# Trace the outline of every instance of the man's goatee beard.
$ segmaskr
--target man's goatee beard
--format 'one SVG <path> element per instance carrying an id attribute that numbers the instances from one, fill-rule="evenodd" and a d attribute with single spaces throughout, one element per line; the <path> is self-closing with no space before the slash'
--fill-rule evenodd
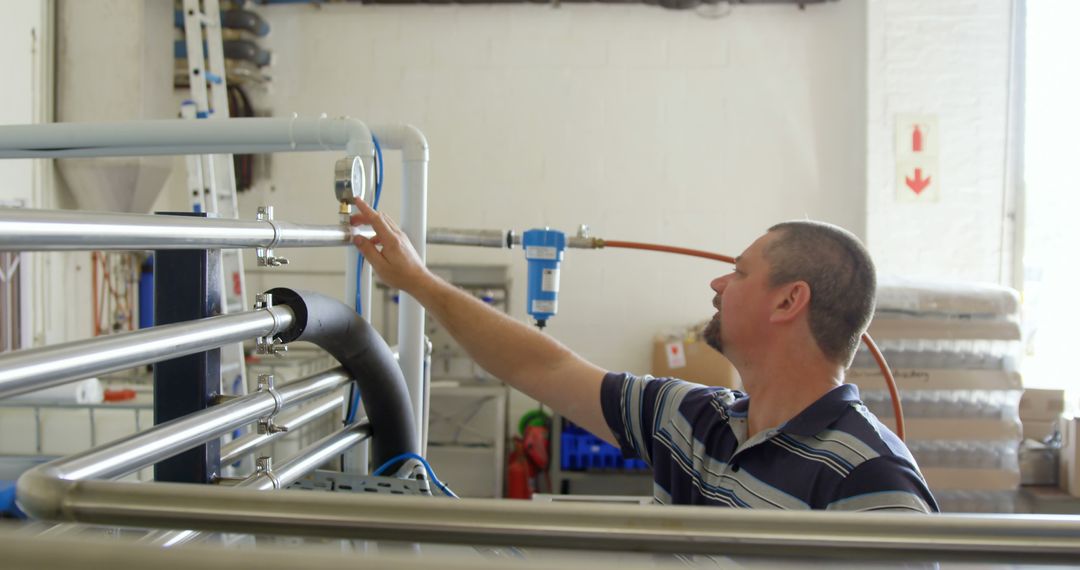
<path id="1" fill-rule="evenodd" d="M 704 339 L 709 346 L 721 353 L 723 352 L 721 337 L 721 325 L 719 316 L 716 316 L 709 322 L 704 331 L 703 334 Z"/>

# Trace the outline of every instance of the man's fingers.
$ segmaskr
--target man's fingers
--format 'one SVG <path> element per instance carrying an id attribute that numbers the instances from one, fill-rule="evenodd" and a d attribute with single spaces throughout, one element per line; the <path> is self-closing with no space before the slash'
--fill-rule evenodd
<path id="1" fill-rule="evenodd" d="M 384 261 L 374 242 L 362 236 L 355 236 L 353 242 L 367 260 L 373 264 L 373 266 L 381 265 L 383 261 Z"/>
<path id="2" fill-rule="evenodd" d="M 387 223 L 387 217 L 371 208 L 367 203 L 357 197 L 354 201 L 360 212 L 350 217 L 350 223 L 370 223 L 378 235 L 385 235 L 393 232 L 396 228 Z"/>

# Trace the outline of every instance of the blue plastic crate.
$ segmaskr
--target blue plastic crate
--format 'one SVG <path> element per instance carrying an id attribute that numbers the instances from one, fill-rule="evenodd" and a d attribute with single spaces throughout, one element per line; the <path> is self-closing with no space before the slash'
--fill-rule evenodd
<path id="1" fill-rule="evenodd" d="M 564 427 L 561 437 L 561 469 L 566 471 L 605 470 L 648 470 L 648 465 L 640 459 L 624 459 L 619 449 L 585 430 L 571 423 L 567 422 Z"/>

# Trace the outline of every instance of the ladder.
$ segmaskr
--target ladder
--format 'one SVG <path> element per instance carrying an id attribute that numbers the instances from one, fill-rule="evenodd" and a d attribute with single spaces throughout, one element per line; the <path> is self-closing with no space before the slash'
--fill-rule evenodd
<path id="1" fill-rule="evenodd" d="M 210 120 L 229 118 L 219 0 L 183 0 L 185 36 L 191 96 L 181 107 L 181 116 L 187 119 Z M 236 183 L 232 154 L 187 156 L 188 188 L 193 211 L 206 213 L 208 217 L 238 218 Z M 223 314 L 239 312 L 248 309 L 242 251 L 238 249 L 222 249 L 221 262 L 216 268 L 218 284 L 222 295 L 221 305 Z M 246 394 L 248 390 L 246 369 L 242 343 L 221 347 L 221 394 Z"/>

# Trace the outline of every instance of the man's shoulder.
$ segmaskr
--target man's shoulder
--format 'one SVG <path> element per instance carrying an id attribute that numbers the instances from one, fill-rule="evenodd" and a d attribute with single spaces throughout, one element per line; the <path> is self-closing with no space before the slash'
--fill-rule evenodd
<path id="1" fill-rule="evenodd" d="M 846 434 L 860 442 L 874 453 L 866 459 L 878 457 L 888 457 L 917 469 L 915 461 L 907 447 L 900 438 L 861 403 L 854 403 L 832 424 L 827 432 Z"/>
<path id="2" fill-rule="evenodd" d="M 684 405 L 707 405 L 711 407 L 729 409 L 740 400 L 746 398 L 745 393 L 728 387 L 705 385 L 692 381 L 674 377 L 655 377 L 647 375 L 640 377 L 642 381 L 656 382 L 656 386 L 679 393 Z"/>

